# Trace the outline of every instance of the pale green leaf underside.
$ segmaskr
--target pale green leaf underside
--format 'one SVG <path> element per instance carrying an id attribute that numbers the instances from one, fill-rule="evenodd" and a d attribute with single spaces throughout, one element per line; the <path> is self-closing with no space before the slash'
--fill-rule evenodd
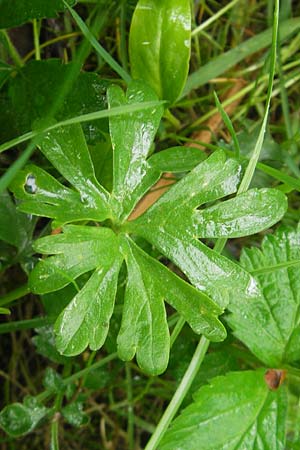
<path id="1" fill-rule="evenodd" d="M 273 270 L 263 273 L 253 275 L 262 293 L 252 303 L 245 303 L 236 301 L 231 304 L 229 308 L 231 312 L 227 319 L 236 336 L 249 347 L 254 354 L 262 361 L 272 367 L 299 360 L 300 356 L 300 265 L 295 265 L 284 267 L 284 263 L 300 259 L 300 232 L 299 227 L 297 229 L 285 228 L 280 229 L 273 235 L 266 236 L 262 243 L 261 250 L 257 248 L 244 249 L 241 258 L 241 265 L 250 272 L 263 269 L 272 266 Z M 276 265 L 282 266 L 276 271 Z"/>
<path id="2" fill-rule="evenodd" d="M 283 388 L 275 392 L 269 390 L 264 379 L 264 370 L 257 371 L 234 372 L 211 380 L 210 384 L 201 388 L 196 393 L 194 397 L 194 403 L 187 407 L 173 423 L 159 446 L 159 450 L 284 450 L 285 436 L 286 396 Z"/>

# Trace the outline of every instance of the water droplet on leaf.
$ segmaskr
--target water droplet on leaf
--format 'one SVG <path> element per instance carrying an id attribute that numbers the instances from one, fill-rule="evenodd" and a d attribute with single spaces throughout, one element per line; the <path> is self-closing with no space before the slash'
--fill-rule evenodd
<path id="1" fill-rule="evenodd" d="M 36 179 L 34 175 L 32 174 L 28 174 L 26 180 L 24 187 L 25 191 L 30 194 L 35 194 L 37 190 Z"/>

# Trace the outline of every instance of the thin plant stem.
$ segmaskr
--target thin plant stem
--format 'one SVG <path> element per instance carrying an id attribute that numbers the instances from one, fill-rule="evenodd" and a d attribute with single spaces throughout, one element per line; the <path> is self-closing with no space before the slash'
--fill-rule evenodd
<path id="1" fill-rule="evenodd" d="M 17 67 L 21 68 L 23 65 L 22 59 L 21 58 L 17 50 L 13 44 L 6 30 L 0 30 L 0 32 L 4 37 L 7 43 L 8 50 L 11 57 Z"/>
<path id="2" fill-rule="evenodd" d="M 37 19 L 33 19 L 33 34 L 34 40 L 35 58 L 37 60 L 41 60 L 41 56 L 39 39 L 40 31 L 40 23 Z"/>
<path id="3" fill-rule="evenodd" d="M 274 19 L 274 23 L 272 35 L 271 60 L 268 87 L 267 98 L 266 102 L 265 111 L 262 124 L 257 141 L 248 165 L 241 183 L 238 190 L 237 195 L 247 191 L 249 187 L 255 171 L 263 144 L 267 123 L 270 105 L 272 94 L 276 65 L 277 44 L 278 36 L 278 29 L 279 7 L 279 0 L 275 1 Z"/>
<path id="4" fill-rule="evenodd" d="M 131 369 L 129 363 L 125 364 L 126 377 L 127 397 L 128 405 L 127 409 L 128 413 L 128 423 L 127 427 L 128 443 L 128 450 L 133 450 L 134 448 L 134 425 L 135 421 L 133 409 L 133 401 L 132 380 Z"/>
<path id="5" fill-rule="evenodd" d="M 48 318 L 44 317 L 36 317 L 36 318 L 25 320 L 9 322 L 1 324 L 0 325 L 0 334 L 10 333 L 13 332 L 21 330 L 28 329 L 38 328 L 46 325 L 49 323 Z"/>
<path id="6" fill-rule="evenodd" d="M 8 305 L 16 300 L 25 296 L 31 292 L 29 287 L 27 283 L 23 285 L 10 292 L 4 296 L 0 298 L 0 306 L 4 306 Z"/>
<path id="7" fill-rule="evenodd" d="M 64 0 L 63 1 L 78 26 L 88 41 L 91 45 L 96 51 L 117 74 L 128 84 L 131 80 L 130 76 L 115 60 L 99 43 L 95 37 L 78 14 L 77 14 L 75 10 L 71 8 L 69 4 Z"/>
<path id="8" fill-rule="evenodd" d="M 201 365 L 207 350 L 209 346 L 210 341 L 202 335 L 195 352 L 189 365 L 171 401 L 165 411 L 154 433 L 151 437 L 144 450 L 156 450 L 161 439 L 179 408 L 193 381 Z"/>
<path id="9" fill-rule="evenodd" d="M 215 14 L 192 31 L 192 37 L 196 36 L 197 35 L 223 15 L 229 10 L 235 6 L 240 0 L 232 0 L 232 1 L 222 8 Z"/>

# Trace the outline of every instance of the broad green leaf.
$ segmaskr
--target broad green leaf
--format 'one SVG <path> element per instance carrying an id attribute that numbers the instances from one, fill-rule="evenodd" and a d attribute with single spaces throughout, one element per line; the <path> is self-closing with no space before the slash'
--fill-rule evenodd
<path id="1" fill-rule="evenodd" d="M 30 165 L 18 173 L 10 188 L 19 199 L 23 200 L 18 209 L 24 212 L 55 219 L 53 223 L 53 229 L 69 222 L 84 220 L 93 220 L 98 221 L 103 219 L 103 209 L 96 209 L 94 204 L 82 194 L 64 186 L 53 177 L 43 170 L 36 166 Z M 99 203 L 99 198 L 96 202 Z"/>
<path id="2" fill-rule="evenodd" d="M 20 251 L 25 248 L 29 241 L 30 241 L 34 223 L 30 217 L 18 211 L 10 196 L 7 192 L 3 192 L 0 196 L 0 239 L 18 248 Z"/>
<path id="3" fill-rule="evenodd" d="M 77 293 L 73 297 L 60 314 L 55 325 L 58 350 L 67 355 L 76 355 L 88 346 L 95 351 L 105 340 L 114 306 L 119 269 L 123 258 L 127 264 L 127 279 L 123 278 L 125 296 L 121 328 L 118 339 L 119 356 L 127 361 L 136 355 L 140 366 L 152 375 L 165 371 L 169 354 L 169 334 L 164 303 L 166 301 L 179 312 L 197 334 L 202 333 L 212 341 L 225 339 L 225 329 L 217 317 L 233 295 L 246 301 L 252 300 L 259 290 L 253 278 L 238 265 L 213 251 L 197 239 L 197 208 L 205 204 L 235 193 L 240 179 L 241 168 L 236 160 L 226 158 L 224 152 L 217 152 L 196 167 L 175 185 L 138 219 L 126 222 L 127 218 L 139 200 L 158 178 L 163 169 L 187 170 L 195 165 L 195 153 L 190 164 L 185 158 L 174 162 L 174 155 L 185 150 L 167 150 L 166 154 L 153 155 L 147 160 L 162 113 L 162 107 L 150 110 L 110 117 L 110 132 L 113 151 L 113 189 L 111 195 L 96 180 L 94 169 L 80 126 L 61 128 L 46 135 L 41 145 L 44 154 L 76 190 L 65 187 L 41 169 L 30 167 L 21 174 L 13 190 L 23 202 L 20 207 L 27 211 L 55 219 L 53 226 L 71 221 L 82 220 L 98 222 L 92 225 L 66 225 L 61 234 L 44 237 L 36 242 L 35 251 L 53 256 L 41 259 L 30 275 L 30 285 L 34 292 L 43 294 L 55 291 L 72 284 Z M 240 215 L 229 216 L 230 210 L 240 204 L 240 199 L 230 200 L 204 213 L 209 219 L 219 207 L 216 228 L 221 229 L 228 220 L 233 221 L 235 228 L 231 233 L 241 235 L 257 232 L 279 220 L 285 209 L 284 196 L 265 190 L 256 192 L 255 199 L 251 193 L 244 198 L 253 205 L 244 205 Z M 156 100 L 155 94 L 140 82 L 132 82 L 125 95 L 119 87 L 109 88 L 108 101 L 110 107 Z M 152 244 L 183 271 L 198 290 L 189 285 L 139 248 L 142 244 L 139 235 Z M 267 215 L 252 226 L 244 222 L 253 215 L 261 216 L 261 212 L 272 200 L 274 204 L 274 212 L 267 208 Z M 219 306 L 199 290 L 207 292 Z M 119 290 L 122 302 L 123 289 Z M 134 234 L 135 244 L 129 234 Z M 168 157 L 172 158 L 168 168 Z"/>
<path id="4" fill-rule="evenodd" d="M 221 377 L 213 378 L 209 385 L 202 387 L 194 396 L 194 403 L 187 407 L 173 423 L 159 446 L 159 450 L 238 450 L 285 450 L 285 423 L 287 404 L 285 391 L 282 387 L 276 391 L 270 391 L 264 379 L 264 370 L 257 371 L 233 372 Z"/>
<path id="5" fill-rule="evenodd" d="M 10 77 L 9 81 L 2 91 L 3 101 L 0 112 L 2 121 L 7 124 L 5 128 L 9 129 L 0 129 L 0 142 L 4 142 L 29 131 L 35 127 L 37 123 L 44 119 L 54 99 L 60 95 L 61 86 L 73 68 L 72 64 L 63 64 L 59 59 L 48 59 L 43 61 L 30 61 L 16 73 L 14 77 Z M 59 121 L 73 117 L 101 110 L 106 108 L 106 88 L 108 83 L 102 80 L 94 73 L 81 72 L 72 86 L 71 92 L 67 95 L 60 109 L 55 115 L 55 119 Z M 107 118 L 81 124 L 89 143 L 100 139 L 102 132 L 108 132 L 108 123 Z"/>
<path id="6" fill-rule="evenodd" d="M 70 225 L 65 227 L 63 233 L 42 238 L 35 242 L 35 250 L 40 253 L 56 255 L 44 260 L 42 259 L 32 272 L 29 280 L 32 291 L 41 294 L 58 290 L 71 283 L 80 275 L 102 266 L 107 267 L 113 261 L 113 256 L 118 252 L 116 236 L 110 229 L 101 227 L 80 226 Z"/>
<path id="7" fill-rule="evenodd" d="M 65 355 L 70 356 L 76 355 L 82 352 L 88 346 L 93 350 L 98 350 L 103 344 L 106 338 L 109 327 L 109 322 L 113 312 L 119 271 L 122 260 L 121 256 L 112 254 L 110 258 L 104 257 L 100 268 L 97 268 L 85 285 L 62 312 L 55 323 L 56 343 L 58 350 Z"/>
<path id="8" fill-rule="evenodd" d="M 63 11 L 65 8 L 62 0 L 51 0 L 50 2 L 47 0 L 0 0 L 0 28 L 8 28 L 18 26 L 32 19 L 39 19 L 47 17 L 56 17 L 58 12 Z M 70 5 L 74 5 L 77 0 L 66 0 Z"/>
<path id="9" fill-rule="evenodd" d="M 129 40 L 129 51 L 131 66 L 131 71 L 133 78 L 144 80 L 152 87 L 159 97 L 172 103 L 178 98 L 183 88 L 188 74 L 190 53 L 191 25 L 191 12 L 189 0 L 139 0 L 132 18 Z"/>
<path id="10" fill-rule="evenodd" d="M 17 437 L 22 435 L 28 433 L 33 430 L 40 420 L 48 414 L 49 409 L 38 403 L 35 397 L 26 397 L 23 404 L 19 403 L 14 403 L 7 406 L 1 411 L 0 416 L 0 425 L 3 430 L 8 434 L 13 437 Z"/>
<path id="11" fill-rule="evenodd" d="M 121 359 L 130 360 L 137 352 L 137 359 L 139 364 L 145 371 L 154 375 L 165 370 L 168 362 L 169 350 L 169 335 L 164 304 L 164 299 L 175 308 L 185 319 L 196 333 L 202 333 L 212 340 L 223 340 L 226 336 L 226 332 L 217 317 L 222 311 L 207 297 L 179 278 L 160 263 L 146 254 L 129 239 L 123 249 L 128 270 L 128 279 L 125 296 L 121 328 L 118 337 L 118 351 Z"/>
<path id="12" fill-rule="evenodd" d="M 297 229 L 281 228 L 273 235 L 269 235 L 264 238 L 261 249 L 256 248 L 244 249 L 241 258 L 241 264 L 246 270 L 251 271 L 262 294 L 249 303 L 240 301 L 236 298 L 229 306 L 230 314 L 227 319 L 235 334 L 242 342 L 246 344 L 257 357 L 266 364 L 272 367 L 277 367 L 300 359 L 300 320 L 299 315 L 300 301 L 300 230 L 299 225 Z M 289 265 L 293 261 L 299 264 Z"/>
<path id="13" fill-rule="evenodd" d="M 113 175 L 113 191 L 112 196 L 115 213 L 120 219 L 127 217 L 137 202 L 147 190 L 156 182 L 160 174 L 155 174 L 149 173 L 148 165 L 146 159 L 148 155 L 158 127 L 163 111 L 162 106 L 158 108 L 141 112 L 129 114 L 125 116 L 113 117 L 110 120 L 110 132 L 114 156 L 113 159 L 114 166 Z M 138 82 L 132 82 L 127 90 L 126 97 L 121 87 L 113 86 L 108 89 L 108 99 L 109 107 L 115 107 L 133 103 L 156 100 L 157 98 L 151 89 Z"/>
<path id="14" fill-rule="evenodd" d="M 197 236 L 204 238 L 216 238 L 220 237 L 235 238 L 256 233 L 258 229 L 267 229 L 283 216 L 287 208 L 287 202 L 285 197 L 280 191 L 273 189 L 252 189 L 232 199 L 203 210 L 197 210 L 193 213 L 192 220 L 191 231 Z M 274 204 L 278 205 L 274 210 Z"/>

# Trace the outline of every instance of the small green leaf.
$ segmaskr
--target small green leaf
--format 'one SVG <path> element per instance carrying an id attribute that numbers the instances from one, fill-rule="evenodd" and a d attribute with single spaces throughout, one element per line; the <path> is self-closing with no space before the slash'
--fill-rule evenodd
<path id="1" fill-rule="evenodd" d="M 116 237 L 110 229 L 101 227 L 80 226 L 71 225 L 64 227 L 64 233 L 45 237 L 35 242 L 35 249 L 37 252 L 56 255 L 39 262 L 31 273 L 29 281 L 33 292 L 42 294 L 60 289 L 73 282 L 78 276 L 97 268 L 109 266 L 118 251 Z"/>
<path id="2" fill-rule="evenodd" d="M 203 210 L 198 210 L 193 213 L 193 222 L 191 226 L 191 230 L 195 235 L 204 238 L 217 238 L 221 237 L 234 238 L 254 234 L 264 229 L 268 228 L 281 219 L 287 208 L 287 200 L 283 193 L 274 189 L 253 189 L 232 199 Z M 276 203 L 276 208 L 273 207 Z"/>
<path id="3" fill-rule="evenodd" d="M 110 118 L 110 133 L 114 156 L 113 187 L 112 199 L 116 215 L 121 219 L 126 218 L 132 210 L 137 202 L 159 177 L 159 173 L 149 174 L 149 167 L 146 160 L 156 133 L 163 111 L 162 106 L 155 109 Z M 110 108 L 128 104 L 156 100 L 157 98 L 151 89 L 138 82 L 133 82 L 129 85 L 126 96 L 120 87 L 113 86 L 108 89 L 108 102 Z"/>
<path id="4" fill-rule="evenodd" d="M 2 307 L 0 307 L 0 314 L 9 314 L 7 315 L 11 314 L 10 310 L 6 308 Z"/>
<path id="5" fill-rule="evenodd" d="M 62 409 L 62 414 L 66 421 L 71 425 L 75 427 L 79 427 L 85 425 L 89 422 L 89 417 L 83 410 L 83 406 L 82 402 L 78 401 L 76 401 L 69 404 Z"/>
<path id="6" fill-rule="evenodd" d="M 212 379 L 209 385 L 202 387 L 194 396 L 194 403 L 187 407 L 173 423 L 159 446 L 159 450 L 224 450 L 233 450 L 237 449 L 250 450 L 256 449 L 273 450 L 285 450 L 285 422 L 287 405 L 285 390 L 281 388 L 275 392 L 269 390 L 264 378 L 264 370 L 235 372 Z"/>
<path id="7" fill-rule="evenodd" d="M 0 28 L 8 28 L 18 26 L 32 19 L 40 19 L 46 17 L 56 17 L 58 12 L 64 10 L 64 5 L 62 0 L 51 0 L 50 2 L 47 0 L 1 0 L 0 3 L 1 10 L 0 19 Z M 74 5 L 77 0 L 67 0 L 70 5 Z"/>
<path id="8" fill-rule="evenodd" d="M 279 229 L 275 235 L 266 236 L 263 241 L 261 250 L 257 248 L 244 249 L 241 258 L 241 264 L 247 271 L 254 272 L 253 276 L 261 293 L 250 303 L 239 301 L 236 297 L 229 306 L 230 314 L 227 319 L 235 334 L 260 360 L 271 367 L 279 367 L 284 363 L 290 363 L 300 359 L 300 321 L 299 317 L 300 301 L 300 265 L 288 265 L 290 261 L 300 261 L 300 227 L 296 229 L 286 228 Z M 265 270 L 270 267 L 269 271 Z"/>
<path id="9" fill-rule="evenodd" d="M 51 367 L 47 367 L 45 371 L 43 382 L 44 387 L 52 392 L 57 393 L 62 392 L 64 391 L 66 386 L 64 385 L 62 377 L 52 368 Z"/>
<path id="10" fill-rule="evenodd" d="M 186 81 L 189 66 L 190 50 L 191 28 L 191 12 L 189 0 L 139 0 L 132 19 L 129 40 L 129 52 L 131 64 L 131 71 L 134 78 L 143 80 L 151 86 L 157 94 L 160 99 L 167 100 L 172 103 L 176 100 L 181 93 Z"/>
<path id="11" fill-rule="evenodd" d="M 35 397 L 28 397 L 24 399 L 24 404 L 18 403 L 14 403 L 7 406 L 1 411 L 0 416 L 0 425 L 3 430 L 8 434 L 13 437 L 17 437 L 23 435 L 32 431 L 41 419 L 46 416 L 49 410 L 38 402 Z"/>

